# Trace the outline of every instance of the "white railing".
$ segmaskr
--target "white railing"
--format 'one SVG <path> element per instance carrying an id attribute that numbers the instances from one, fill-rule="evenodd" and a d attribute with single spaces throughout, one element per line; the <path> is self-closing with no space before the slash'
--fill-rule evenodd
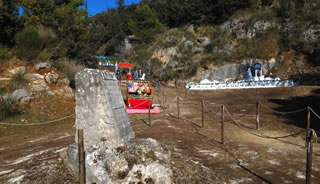
<path id="1" fill-rule="evenodd" d="M 211 82 L 201 83 L 189 82 L 186 84 L 186 88 L 190 90 L 210 90 L 229 89 L 237 89 L 256 88 L 268 88 L 285 87 L 296 86 L 300 85 L 298 83 L 291 80 L 287 80 L 283 81 L 274 79 L 274 80 L 254 81 L 246 81 L 226 82 Z"/>

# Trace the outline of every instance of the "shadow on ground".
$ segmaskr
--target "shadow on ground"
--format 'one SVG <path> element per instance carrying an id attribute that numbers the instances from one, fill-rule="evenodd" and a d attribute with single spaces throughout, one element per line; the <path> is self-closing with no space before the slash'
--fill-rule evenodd
<path id="1" fill-rule="evenodd" d="M 289 78 L 297 82 L 299 82 L 300 85 L 311 85 L 309 86 L 319 85 L 320 83 L 320 73 L 315 72 L 313 73 L 305 73 L 293 75 Z"/>
<path id="2" fill-rule="evenodd" d="M 301 96 L 293 97 L 289 99 L 270 99 L 271 102 L 279 105 L 281 106 L 273 109 L 277 111 L 284 112 L 295 111 L 299 109 L 302 109 L 309 106 L 310 107 L 318 114 L 320 115 L 320 89 L 315 89 L 307 96 Z M 281 115 L 288 119 L 287 123 L 290 124 L 303 128 L 306 128 L 307 116 L 307 110 L 301 112 L 289 114 L 285 114 Z M 320 120 L 316 115 L 311 112 L 311 128 L 315 129 L 316 131 L 320 131 Z"/>

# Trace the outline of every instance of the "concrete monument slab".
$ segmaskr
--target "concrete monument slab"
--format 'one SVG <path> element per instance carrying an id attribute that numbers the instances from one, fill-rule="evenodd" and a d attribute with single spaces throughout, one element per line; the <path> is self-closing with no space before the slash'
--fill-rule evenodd
<path id="1" fill-rule="evenodd" d="M 109 71 L 93 69 L 86 69 L 76 74 L 75 78 L 76 84 L 76 129 L 83 129 L 84 133 L 84 144 L 85 150 L 92 145 L 103 142 L 110 147 L 116 147 L 121 146 L 135 136 L 131 126 L 125 107 L 122 95 L 114 73 Z M 76 143 L 77 141 L 77 135 L 76 137 Z"/>

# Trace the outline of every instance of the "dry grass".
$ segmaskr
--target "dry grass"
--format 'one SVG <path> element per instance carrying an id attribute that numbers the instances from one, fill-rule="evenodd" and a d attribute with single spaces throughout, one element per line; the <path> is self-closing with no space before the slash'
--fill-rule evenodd
<path id="1" fill-rule="evenodd" d="M 16 100 L 10 98 L 6 98 L 0 97 L 0 120 L 4 119 L 10 116 L 13 116 L 20 113 L 20 109 L 19 104 Z"/>
<path id="2" fill-rule="evenodd" d="M 7 86 L 7 89 L 8 87 L 9 91 L 13 91 L 18 89 L 26 87 L 27 83 L 28 85 L 28 80 L 25 78 L 23 73 L 17 73 L 13 75 L 12 76 L 10 82 Z"/>
<path id="3" fill-rule="evenodd" d="M 86 67 L 83 65 L 78 63 L 74 60 L 63 59 L 53 65 L 59 70 L 59 71 L 63 73 L 64 76 L 67 77 L 70 81 L 74 81 L 75 79 L 75 74 L 80 71 L 84 69 Z"/>

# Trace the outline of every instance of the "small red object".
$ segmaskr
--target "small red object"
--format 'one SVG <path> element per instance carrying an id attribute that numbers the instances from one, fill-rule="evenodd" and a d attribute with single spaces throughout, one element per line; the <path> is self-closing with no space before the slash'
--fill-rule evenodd
<path id="1" fill-rule="evenodd" d="M 132 68 L 132 64 L 127 63 L 123 62 L 121 62 L 117 65 L 121 68 L 127 68 L 131 69 Z"/>
<path id="2" fill-rule="evenodd" d="M 132 74 L 130 73 L 127 74 L 127 79 L 130 80 L 132 79 Z"/>

